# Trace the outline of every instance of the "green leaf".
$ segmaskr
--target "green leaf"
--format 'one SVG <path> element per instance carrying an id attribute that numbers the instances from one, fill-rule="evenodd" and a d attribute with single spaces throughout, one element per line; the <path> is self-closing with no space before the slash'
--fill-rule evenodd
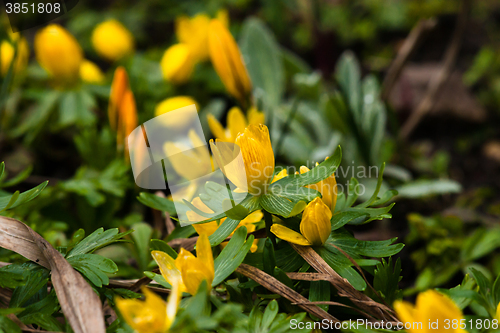
<path id="1" fill-rule="evenodd" d="M 167 253 L 171 258 L 176 259 L 178 255 L 176 251 L 165 242 L 163 240 L 155 239 L 151 239 L 150 244 L 150 251 L 161 251 Z"/>
<path id="2" fill-rule="evenodd" d="M 236 230 L 234 234 L 228 243 L 221 252 L 214 262 L 215 275 L 211 286 L 216 286 L 226 279 L 229 275 L 233 273 L 242 262 L 253 244 L 254 236 L 250 235 L 245 243 L 245 240 L 247 233 L 246 227 L 242 226 Z"/>
<path id="3" fill-rule="evenodd" d="M 401 261 L 399 257 L 394 264 L 393 266 L 392 257 L 386 262 L 383 258 L 374 271 L 374 279 L 373 286 L 381 295 L 385 300 L 387 304 L 393 304 L 395 300 L 403 298 L 402 290 L 400 290 L 398 284 L 402 278 L 401 273 Z"/>
<path id="4" fill-rule="evenodd" d="M 145 192 L 141 192 L 137 198 L 141 203 L 147 206 L 160 211 L 165 211 L 172 215 L 176 215 L 175 205 L 174 205 L 173 201 L 169 200 L 170 199 L 160 197 L 154 194 Z"/>
<path id="5" fill-rule="evenodd" d="M 262 253 L 263 271 L 267 273 L 267 274 L 274 275 L 274 270 L 276 266 L 276 259 L 275 254 L 274 247 L 271 240 L 267 237 L 264 244 L 264 248 Z"/>
<path id="6" fill-rule="evenodd" d="M 64 330 L 62 325 L 54 316 L 41 313 L 33 313 L 22 318 L 22 322 L 27 325 L 34 324 L 39 326 L 46 330 L 56 332 L 60 332 Z"/>
<path id="7" fill-rule="evenodd" d="M 351 267 L 352 265 L 351 261 L 347 258 L 339 251 L 335 247 L 329 246 L 327 242 L 324 247 L 321 247 L 317 249 L 318 254 L 324 259 L 326 263 L 330 266 L 340 275 L 344 278 L 348 280 L 351 285 L 356 289 L 362 291 L 366 289 L 366 283 L 357 271 Z"/>
<path id="8" fill-rule="evenodd" d="M 3 333 L 22 333 L 22 332 L 18 325 L 16 324 L 8 318 L 0 315 L 0 332 Z"/>
<path id="9" fill-rule="evenodd" d="M 267 106 L 270 108 L 277 106 L 281 101 L 285 88 L 285 76 L 283 62 L 281 58 L 281 50 L 271 31 L 265 25 L 262 21 L 252 16 L 244 22 L 242 28 L 240 44 L 243 56 L 246 62 L 246 66 L 257 96 L 263 96 Z"/>
<path id="10" fill-rule="evenodd" d="M 361 121 L 361 84 L 360 80 L 361 80 L 360 66 L 354 54 L 350 51 L 345 51 L 341 56 L 336 66 L 335 77 L 341 89 L 347 98 L 351 109 L 352 109 L 354 118 L 358 125 Z"/>
<path id="11" fill-rule="evenodd" d="M 358 208 L 365 208 L 370 206 L 375 202 L 377 201 L 378 195 L 379 192 L 383 182 L 383 175 L 385 167 L 385 161 L 381 166 L 379 171 L 378 176 L 377 182 L 375 190 L 370 198 L 365 202 L 361 204 L 356 206 Z"/>
<path id="12" fill-rule="evenodd" d="M 270 326 L 271 326 L 277 315 L 279 310 L 278 302 L 276 300 L 272 300 L 267 306 L 263 314 L 261 324 L 261 329 L 264 330 L 268 330 Z"/>
<path id="13" fill-rule="evenodd" d="M 441 179 L 443 180 L 420 180 L 407 183 L 400 186 L 396 188 L 398 192 L 399 197 L 410 198 L 419 198 L 434 195 L 438 195 L 452 193 L 458 193 L 462 191 L 462 186 L 458 182 L 451 180 Z"/>
<path id="14" fill-rule="evenodd" d="M 118 272 L 118 267 L 112 260 L 99 255 L 93 254 L 80 254 L 78 255 L 74 255 L 68 258 L 67 259 L 70 264 L 77 270 L 81 273 L 97 287 L 102 287 L 102 285 L 109 285 L 109 279 L 107 274 L 112 274 Z"/>
<path id="15" fill-rule="evenodd" d="M 62 128 L 73 124 L 86 125 L 92 124 L 95 118 L 92 109 L 95 105 L 95 100 L 89 93 L 84 90 L 75 90 L 71 91 L 65 91 L 60 99 L 59 110 L 59 124 Z"/>
<path id="16" fill-rule="evenodd" d="M 8 180 L 9 181 L 2 182 L 2 170 L 0 170 L 0 188 L 4 188 L 16 185 L 25 180 L 31 173 L 33 169 L 32 165 L 29 166 L 22 171 L 18 173 L 15 177 Z"/>
<path id="17" fill-rule="evenodd" d="M 11 272 L 3 271 L 0 267 L 0 288 L 14 288 L 25 284 L 25 282 L 24 277 L 22 273 L 15 272 Z"/>
<path id="18" fill-rule="evenodd" d="M 309 296 L 309 300 L 312 302 L 321 301 L 330 301 L 330 282 L 326 281 L 311 281 L 310 284 Z M 325 304 L 321 305 L 317 305 L 321 308 L 326 311 L 328 311 L 329 307 L 329 305 Z"/>
<path id="19" fill-rule="evenodd" d="M 29 142 L 33 141 L 39 132 L 43 129 L 51 114 L 54 108 L 62 93 L 60 91 L 52 90 L 44 91 L 44 92 L 41 98 L 36 107 L 32 109 L 32 110 L 20 125 L 20 126 L 15 129 L 13 133 L 14 136 L 20 136 L 27 133 L 26 140 Z"/>
<path id="20" fill-rule="evenodd" d="M 277 187 L 270 189 L 269 193 L 260 196 L 260 203 L 265 210 L 273 214 L 285 217 L 290 217 L 301 213 L 306 206 L 306 202 L 310 202 L 321 194 L 317 190 L 291 185 L 283 188 Z"/>
<path id="21" fill-rule="evenodd" d="M 148 224 L 143 222 L 139 222 L 131 226 L 134 231 L 130 234 L 134 242 L 134 247 L 137 261 L 141 270 L 145 270 L 148 264 L 151 259 L 149 248 L 149 244 L 153 233 L 153 228 Z"/>
<path id="22" fill-rule="evenodd" d="M 9 307 L 17 308 L 21 307 L 33 296 L 40 290 L 46 286 L 49 279 L 49 272 L 47 269 L 40 267 L 33 267 L 24 274 L 26 280 L 25 284 L 14 289 L 9 305 Z"/>
<path id="23" fill-rule="evenodd" d="M 30 201 L 39 195 L 43 189 L 47 186 L 48 182 L 47 180 L 39 185 L 32 189 L 19 194 L 19 192 L 17 192 L 11 196 L 0 196 L 0 212 L 8 209 L 12 209 L 22 204 Z"/>
<path id="24" fill-rule="evenodd" d="M 237 227 L 240 222 L 239 220 L 234 220 L 230 218 L 226 218 L 213 234 L 209 236 L 210 245 L 213 247 L 218 245 L 224 241 Z"/>
<path id="25" fill-rule="evenodd" d="M 277 190 L 278 193 L 288 188 L 300 187 L 318 183 L 332 175 L 337 169 L 340 163 L 342 158 L 342 153 L 339 145 L 333 154 L 333 155 L 309 171 L 305 173 L 301 174 L 293 174 L 283 178 L 271 184 L 268 189 L 271 193 Z"/>
<path id="26" fill-rule="evenodd" d="M 145 271 L 144 273 L 146 277 L 147 277 L 158 283 L 164 287 L 168 289 L 171 289 L 172 287 L 165 279 L 161 274 L 153 273 L 155 272 Z"/>
<path id="27" fill-rule="evenodd" d="M 405 245 L 401 243 L 393 244 L 398 238 L 394 238 L 382 241 L 363 241 L 355 238 L 345 230 L 337 230 L 332 232 L 326 243 L 327 244 L 333 244 L 339 247 L 353 258 L 357 258 L 360 256 L 375 257 L 379 258 L 392 256 L 400 252 Z"/>
<path id="28" fill-rule="evenodd" d="M 18 316 L 20 320 L 27 324 L 23 317 L 25 317 L 37 313 L 41 314 L 50 315 L 56 312 L 60 307 L 54 288 L 46 297 L 45 297 L 39 301 L 31 304 L 27 306 L 20 312 Z"/>
<path id="29" fill-rule="evenodd" d="M 337 214 L 346 213 L 345 215 L 338 217 L 349 219 L 348 224 L 354 225 L 358 225 L 367 223 L 373 220 L 380 220 L 384 218 L 390 218 L 392 215 L 387 213 L 391 210 L 395 203 L 394 203 L 386 207 L 376 208 L 358 208 L 359 206 L 352 208 L 348 208 L 342 211 L 335 214 L 334 218 Z M 339 223 L 345 222 L 345 220 L 341 220 Z M 346 214 L 351 213 L 353 214 Z"/>
<path id="30" fill-rule="evenodd" d="M 99 228 L 80 242 L 70 251 L 66 257 L 67 260 L 72 257 L 77 255 L 89 253 L 113 243 L 118 241 L 126 235 L 127 235 L 134 231 L 132 230 L 122 233 L 118 233 L 118 228 L 109 229 L 105 231 L 103 228 Z"/>

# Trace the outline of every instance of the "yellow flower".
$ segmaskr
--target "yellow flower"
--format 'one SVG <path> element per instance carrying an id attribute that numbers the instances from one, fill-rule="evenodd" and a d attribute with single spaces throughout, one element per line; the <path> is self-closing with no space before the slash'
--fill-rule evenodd
<path id="1" fill-rule="evenodd" d="M 248 215 L 247 217 L 240 221 L 240 222 L 235 230 L 243 226 L 247 227 L 247 232 L 250 233 L 256 230 L 256 223 L 261 221 L 263 217 L 262 211 L 258 210 Z M 223 217 L 220 221 L 214 221 L 206 223 L 192 224 L 198 234 L 200 235 L 204 234 L 208 236 L 212 235 L 225 220 L 227 218 Z M 195 197 L 191 202 L 194 206 L 204 212 L 209 214 L 213 214 L 213 211 L 203 203 L 199 197 Z M 206 219 L 193 211 L 189 211 L 185 213 L 190 221 L 200 221 Z M 251 252 L 255 252 L 258 247 L 258 239 L 255 239 L 253 243 L 251 248 Z M 224 241 L 220 246 L 224 247 L 229 243 Z M 231 236 L 233 235 L 235 231 L 231 232 Z"/>
<path id="2" fill-rule="evenodd" d="M 496 319 L 500 321 L 500 303 L 499 303 L 496 310 Z"/>
<path id="3" fill-rule="evenodd" d="M 1 42 L 0 49 L 0 53 L 1 67 L 0 69 L 2 77 L 6 75 L 10 67 L 15 54 L 15 47 L 8 41 L 5 40 Z M 17 55 L 13 70 L 15 74 L 25 69 L 27 65 L 29 57 L 29 48 L 25 38 L 16 38 L 18 45 Z"/>
<path id="4" fill-rule="evenodd" d="M 115 300 L 117 307 L 128 325 L 132 327 L 137 333 L 166 333 L 174 322 L 181 294 L 180 286 L 179 282 L 173 282 L 172 288 L 166 303 L 157 295 L 145 287 L 142 290 L 145 296 L 145 301 L 134 299 L 124 299 L 117 297 Z"/>
<path id="5" fill-rule="evenodd" d="M 79 76 L 80 66 L 83 59 L 83 51 L 75 38 L 66 30 L 58 24 L 51 24 L 46 27 L 38 31 L 35 37 L 34 46 L 37 59 L 40 65 L 59 83 L 72 83 L 76 82 Z"/>
<path id="6" fill-rule="evenodd" d="M 192 52 L 187 44 L 180 43 L 172 46 L 167 49 L 162 57 L 160 65 L 164 79 L 175 84 L 182 84 L 188 81 L 194 69 L 195 61 Z"/>
<path id="7" fill-rule="evenodd" d="M 265 118 L 264 113 L 258 111 L 255 107 L 251 107 L 248 112 L 248 122 L 243 113 L 239 107 L 234 107 L 228 112 L 227 119 L 227 127 L 225 130 L 222 125 L 213 115 L 209 114 L 207 118 L 210 129 L 214 136 L 221 141 L 234 143 L 238 134 L 242 133 L 249 124 L 259 125 L 265 123 Z"/>
<path id="8" fill-rule="evenodd" d="M 315 184 L 309 185 L 305 187 L 307 187 L 318 191 L 321 193 L 323 202 L 330 208 L 333 213 L 336 204 L 337 196 L 337 185 L 334 173 L 332 175 L 325 179 Z M 300 174 L 310 171 L 306 166 L 300 166 Z M 318 163 L 315 164 L 318 166 Z"/>
<path id="9" fill-rule="evenodd" d="M 208 48 L 208 31 L 211 18 L 207 14 L 200 13 L 191 18 L 184 16 L 178 17 L 176 20 L 176 26 L 175 28 L 178 41 L 188 46 L 195 62 L 199 62 L 207 60 L 209 55 Z M 228 27 L 229 21 L 227 11 L 221 10 L 217 13 L 217 17 L 225 27 Z"/>
<path id="10" fill-rule="evenodd" d="M 328 238 L 331 232 L 331 222 L 332 212 L 319 197 L 317 197 L 307 205 L 303 212 L 302 219 L 300 225 L 300 234 L 280 224 L 273 224 L 271 227 L 271 231 L 279 238 L 292 243 L 305 246 L 315 245 L 316 246 L 324 244 Z"/>
<path id="11" fill-rule="evenodd" d="M 194 129 L 191 129 L 188 133 L 190 144 L 189 146 L 181 142 L 166 142 L 164 145 L 164 151 L 170 156 L 169 160 L 176 173 L 188 180 L 195 182 L 198 178 L 206 175 L 212 171 L 212 164 L 208 150 L 206 146 L 206 143 L 199 138 Z"/>
<path id="12" fill-rule="evenodd" d="M 207 235 L 203 234 L 198 239 L 196 245 L 197 256 L 196 257 L 190 252 L 182 248 L 175 260 L 166 253 L 159 251 L 152 251 L 152 255 L 159 267 L 162 275 L 172 286 L 178 279 L 180 282 L 181 291 L 185 291 L 193 295 L 196 293 L 202 281 L 207 281 L 208 286 L 210 287 L 214 277 L 214 262 L 210 245 Z"/>
<path id="13" fill-rule="evenodd" d="M 177 96 L 175 97 L 168 98 L 156 105 L 155 110 L 155 116 L 159 116 L 166 113 L 176 110 L 183 107 L 191 105 L 195 105 L 197 111 L 199 111 L 199 106 L 197 102 L 191 97 L 187 96 Z M 185 127 L 191 120 L 190 118 L 182 115 L 175 114 L 171 114 L 169 118 L 165 119 L 161 119 L 166 123 L 167 126 L 174 126 Z"/>
<path id="14" fill-rule="evenodd" d="M 108 109 L 108 115 L 111 128 L 117 131 L 117 143 L 119 149 L 125 144 L 125 139 L 138 125 L 136 105 L 134 96 L 131 90 L 130 91 L 128 76 L 125 69 L 122 67 L 118 67 L 115 71 L 111 89 L 110 99 Z"/>
<path id="15" fill-rule="evenodd" d="M 94 63 L 88 60 L 83 60 L 80 67 L 80 76 L 83 82 L 94 84 L 99 84 L 103 83 L 104 79 L 104 75 L 100 68 Z"/>
<path id="16" fill-rule="evenodd" d="M 273 178 L 275 162 L 274 156 L 270 140 L 268 128 L 262 125 L 250 125 L 241 133 L 237 137 L 235 141 L 236 146 L 232 151 L 227 144 L 221 143 L 218 139 L 215 145 L 211 139 L 210 144 L 215 157 L 219 166 L 224 165 L 224 173 L 238 188 L 241 191 L 247 192 L 255 196 L 259 196 L 265 193 Z M 242 159 L 234 158 L 241 152 Z"/>
<path id="17" fill-rule="evenodd" d="M 226 27 L 217 18 L 210 21 L 208 40 L 210 57 L 214 67 L 228 92 L 241 102 L 241 104 L 246 105 L 249 99 L 252 88 L 252 85 L 245 66 L 239 49 L 234 39 Z"/>
<path id="18" fill-rule="evenodd" d="M 205 61 L 208 57 L 208 28 L 210 21 L 210 17 L 205 14 L 198 14 L 191 18 L 186 16 L 182 16 L 176 19 L 176 35 L 179 42 L 187 45 L 191 51 L 195 61 Z"/>
<path id="19" fill-rule="evenodd" d="M 92 33 L 92 37 L 91 37 L 93 46 L 97 53 L 102 57 L 110 61 L 117 61 L 134 52 L 134 39 L 131 33 L 121 23 L 113 19 L 104 22 L 96 26 Z"/>
<path id="20" fill-rule="evenodd" d="M 283 178 L 288 176 L 287 169 L 282 169 L 281 171 L 276 174 L 273 178 L 272 183 L 273 183 Z"/>
<path id="21" fill-rule="evenodd" d="M 449 328 L 448 330 L 444 328 L 444 320 L 449 319 L 451 323 L 453 320 L 457 320 L 459 324 L 463 316 L 462 312 L 450 298 L 433 290 L 428 290 L 418 295 L 415 307 L 414 305 L 404 301 L 396 301 L 394 304 L 394 308 L 399 318 L 402 322 L 412 324 L 410 329 L 405 329 L 410 333 L 419 333 L 432 332 L 436 331 L 429 328 L 429 321 L 434 322 L 439 321 L 439 331 L 447 331 L 459 333 L 466 333 L 466 331 L 459 328 L 460 324 L 456 329 Z M 417 327 L 414 323 L 421 323 L 421 325 Z"/>

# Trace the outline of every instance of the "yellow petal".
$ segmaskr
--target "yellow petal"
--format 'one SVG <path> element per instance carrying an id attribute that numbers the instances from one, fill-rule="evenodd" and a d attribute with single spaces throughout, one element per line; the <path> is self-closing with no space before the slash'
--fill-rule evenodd
<path id="1" fill-rule="evenodd" d="M 313 244 L 303 236 L 300 234 L 282 225 L 278 224 L 273 224 L 271 227 L 271 232 L 277 236 L 279 238 L 292 243 L 304 246 L 309 246 Z"/>
<path id="2" fill-rule="evenodd" d="M 181 272 L 176 265 L 176 261 L 166 253 L 161 251 L 152 251 L 151 254 L 153 258 L 159 267 L 162 275 L 169 284 L 172 285 L 175 283 L 181 283 L 181 289 L 185 289 L 182 286 L 183 282 Z"/>
<path id="3" fill-rule="evenodd" d="M 208 29 L 210 21 L 210 17 L 202 13 L 190 18 L 185 16 L 181 17 L 176 20 L 176 34 L 179 41 L 189 46 L 195 61 L 205 61 L 208 57 Z"/>
<path id="4" fill-rule="evenodd" d="M 264 194 L 268 185 L 272 182 L 275 164 L 274 154 L 271 145 L 268 128 L 264 125 L 250 125 L 237 137 L 235 142 L 240 148 L 245 166 L 246 178 L 248 185 L 248 192 L 257 196 Z"/>
<path id="5" fill-rule="evenodd" d="M 209 236 L 213 234 L 218 228 L 219 226 L 217 222 L 218 221 L 211 221 L 213 222 L 203 223 L 193 224 L 193 226 L 196 231 L 199 235 L 204 234 L 208 235 Z M 185 214 L 187 215 L 189 220 L 192 221 L 201 221 L 206 218 L 199 215 L 191 211 L 189 211 Z M 190 213 L 194 213 L 198 216 L 193 216 L 193 218 L 190 217 Z"/>
<path id="6" fill-rule="evenodd" d="M 203 262 L 201 258 L 196 258 L 193 254 L 186 250 L 182 248 L 178 255 L 177 259 L 175 261 L 176 266 L 178 267 L 180 271 L 182 276 L 182 280 L 186 288 L 187 292 L 193 295 L 197 292 L 199 286 L 203 280 L 206 280 L 210 288 L 214 276 L 213 269 L 213 263 L 211 268 Z M 204 246 L 202 243 L 202 247 Z M 210 251 L 211 254 L 211 248 Z"/>
<path id="7" fill-rule="evenodd" d="M 257 125 L 260 124 L 265 124 L 265 117 L 264 113 L 257 110 L 258 109 L 252 106 L 249 110 L 248 113 L 248 123 L 251 124 Z"/>
<path id="8" fill-rule="evenodd" d="M 456 320 L 460 323 L 460 321 L 463 317 L 462 312 L 450 298 L 433 290 L 428 290 L 428 291 L 421 293 L 417 296 L 416 309 L 421 320 L 428 322 L 429 318 L 434 323 L 437 319 L 442 324 L 447 318 L 451 321 Z M 453 329 L 447 330 L 443 329 L 443 331 L 450 331 L 458 333 L 466 333 L 466 331 L 461 329 Z"/>
<path id="9" fill-rule="evenodd" d="M 222 23 L 224 27 L 229 28 L 229 16 L 228 11 L 224 9 L 221 9 L 217 11 L 216 18 L 217 19 Z"/>
<path id="10" fill-rule="evenodd" d="M 136 299 L 123 299 L 118 296 L 115 300 L 116 305 L 126 322 L 138 333 L 165 333 L 172 323 L 165 319 L 165 313 L 167 313 L 167 307 L 164 301 L 154 293 L 145 288 L 142 289 L 145 296 L 145 301 L 141 301 Z"/>
<path id="11" fill-rule="evenodd" d="M 247 125 L 245 117 L 243 113 L 240 108 L 236 107 L 232 107 L 228 113 L 227 120 L 227 125 L 229 132 L 230 130 L 231 138 L 231 142 L 234 142 L 237 136 L 244 131 Z"/>
<path id="12" fill-rule="evenodd" d="M 108 116 L 111 128 L 115 131 L 117 126 L 118 111 L 123 100 L 126 91 L 129 90 L 129 82 L 127 73 L 125 69 L 121 66 L 115 70 L 113 79 L 111 87 L 111 91 L 110 96 L 108 108 Z"/>
<path id="13" fill-rule="evenodd" d="M 412 323 L 412 324 L 417 322 L 417 318 L 415 316 L 415 310 L 412 304 L 409 303 L 404 301 L 399 301 L 399 300 L 394 303 L 394 308 L 396 312 L 399 319 L 404 323 Z M 420 330 L 415 330 L 409 329 L 408 332 L 413 333 L 417 332 Z M 423 326 L 426 323 L 422 323 Z"/>
<path id="14" fill-rule="evenodd" d="M 103 83 L 104 79 L 104 75 L 98 66 L 94 63 L 88 60 L 84 60 L 81 64 L 80 69 L 80 76 L 83 82 L 94 84 L 99 84 Z"/>
<path id="15" fill-rule="evenodd" d="M 193 97 L 187 96 L 174 96 L 176 97 L 171 97 L 164 100 L 157 104 L 155 108 L 155 116 L 157 116 L 191 105 L 195 105 L 197 110 L 199 110 L 199 105 Z"/>
<path id="16" fill-rule="evenodd" d="M 221 124 L 212 114 L 208 114 L 207 118 L 209 127 L 212 133 L 215 137 L 217 139 L 223 141 L 230 142 L 231 140 L 231 136 L 226 134 L 226 131 Z"/>
<path id="17" fill-rule="evenodd" d="M 321 198 L 317 197 L 307 205 L 303 212 L 302 219 L 300 225 L 300 230 L 302 234 L 308 241 L 314 245 L 323 245 L 328 238 L 331 232 L 331 222 L 330 222 L 332 215 L 330 208 L 324 204 Z"/>
<path id="18" fill-rule="evenodd" d="M 165 52 L 160 63 L 163 75 L 165 79 L 175 84 L 181 84 L 188 81 L 193 71 L 195 63 L 192 52 L 187 44 L 179 43 L 168 48 Z"/>
<path id="19" fill-rule="evenodd" d="M 138 126 L 138 122 L 136 106 L 135 99 L 132 91 L 128 90 L 123 94 L 123 99 L 118 110 L 118 120 L 117 137 L 117 141 L 118 147 L 126 146 L 126 137 Z"/>
<path id="20" fill-rule="evenodd" d="M 287 169 L 282 169 L 280 172 L 275 175 L 272 181 L 272 183 L 273 183 L 283 178 L 288 176 Z"/>
<path id="21" fill-rule="evenodd" d="M 110 61 L 117 61 L 134 52 L 134 39 L 131 33 L 121 23 L 116 20 L 112 19 L 97 25 L 92 34 L 92 44 L 97 53 L 102 57 Z"/>
<path id="22" fill-rule="evenodd" d="M 197 258 L 201 260 L 201 261 L 207 268 L 211 273 L 211 277 L 209 283 L 209 285 L 212 281 L 214 276 L 214 261 L 211 246 L 207 234 L 201 234 L 198 239 L 196 244 L 196 248 Z"/>
<path id="23" fill-rule="evenodd" d="M 175 279 L 172 284 L 172 288 L 168 297 L 167 303 L 165 328 L 168 330 L 174 321 L 177 311 L 180 300 L 182 297 L 182 287 L 183 287 L 182 283 L 179 279 Z"/>
<path id="24" fill-rule="evenodd" d="M 210 57 L 214 67 L 224 85 L 229 93 L 239 100 L 242 104 L 246 104 L 246 102 L 252 89 L 251 83 L 239 49 L 233 37 L 224 25 L 218 19 L 214 19 L 210 21 L 208 39 Z"/>

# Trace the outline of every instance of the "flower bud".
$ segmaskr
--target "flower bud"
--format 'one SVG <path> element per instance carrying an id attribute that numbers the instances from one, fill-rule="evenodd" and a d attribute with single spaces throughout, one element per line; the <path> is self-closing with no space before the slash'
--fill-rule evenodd
<path id="1" fill-rule="evenodd" d="M 79 76 L 80 66 L 83 59 L 83 52 L 80 46 L 74 36 L 61 26 L 57 24 L 51 24 L 46 27 L 38 31 L 35 37 L 34 46 L 37 59 L 40 65 L 59 83 L 72 83 L 76 82 Z"/>
<path id="2" fill-rule="evenodd" d="M 92 34 L 92 44 L 97 53 L 102 57 L 113 62 L 117 61 L 134 52 L 134 39 L 129 30 L 116 20 L 108 20 L 96 26 Z"/>
<path id="3" fill-rule="evenodd" d="M 214 67 L 228 92 L 240 101 L 244 105 L 246 105 L 252 89 L 252 85 L 245 66 L 239 49 L 235 40 L 226 27 L 218 19 L 214 19 L 210 22 L 208 40 L 210 57 Z"/>
<path id="4" fill-rule="evenodd" d="M 165 51 L 160 64 L 164 79 L 173 83 L 174 84 L 182 84 L 188 81 L 193 71 L 195 62 L 190 49 L 186 44 L 180 43 L 170 47 Z"/>

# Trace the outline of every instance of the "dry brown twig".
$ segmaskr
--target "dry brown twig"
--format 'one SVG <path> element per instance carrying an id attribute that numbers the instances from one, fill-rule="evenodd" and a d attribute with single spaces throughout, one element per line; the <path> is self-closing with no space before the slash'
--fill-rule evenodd
<path id="1" fill-rule="evenodd" d="M 390 66 L 384 79 L 381 90 L 381 96 L 382 100 L 387 100 L 404 67 L 408 60 L 430 31 L 434 29 L 437 23 L 434 18 L 428 19 L 420 20 L 411 31 L 398 52 L 395 59 Z"/>
<path id="2" fill-rule="evenodd" d="M 325 280 L 330 282 L 337 290 L 339 296 L 348 298 L 357 306 L 371 316 L 381 320 L 397 320 L 393 313 L 393 310 L 386 306 L 375 301 L 363 293 L 355 289 L 347 280 L 343 278 L 334 270 L 310 247 L 302 246 L 291 244 L 291 245 L 300 256 L 319 273 L 325 275 L 326 279 Z"/>
<path id="3" fill-rule="evenodd" d="M 297 305 L 309 313 L 321 319 L 321 320 L 325 319 L 334 323 L 339 322 L 339 320 L 321 308 L 314 304 L 308 304 L 309 300 L 294 290 L 290 288 L 275 278 L 260 270 L 252 266 L 246 264 L 242 264 L 237 268 L 236 272 L 240 273 L 253 280 L 272 292 L 284 297 L 293 303 L 297 303 Z"/>
<path id="4" fill-rule="evenodd" d="M 458 17 L 456 26 L 451 39 L 444 56 L 443 59 L 441 68 L 431 80 L 424 97 L 416 109 L 411 113 L 409 118 L 403 126 L 400 132 L 400 139 L 406 140 L 414 129 L 425 115 L 431 111 L 437 101 L 437 97 L 443 85 L 451 74 L 454 65 L 461 45 L 462 36 L 465 30 L 468 19 L 468 16 L 471 9 L 471 0 L 463 0 L 460 12 Z"/>

